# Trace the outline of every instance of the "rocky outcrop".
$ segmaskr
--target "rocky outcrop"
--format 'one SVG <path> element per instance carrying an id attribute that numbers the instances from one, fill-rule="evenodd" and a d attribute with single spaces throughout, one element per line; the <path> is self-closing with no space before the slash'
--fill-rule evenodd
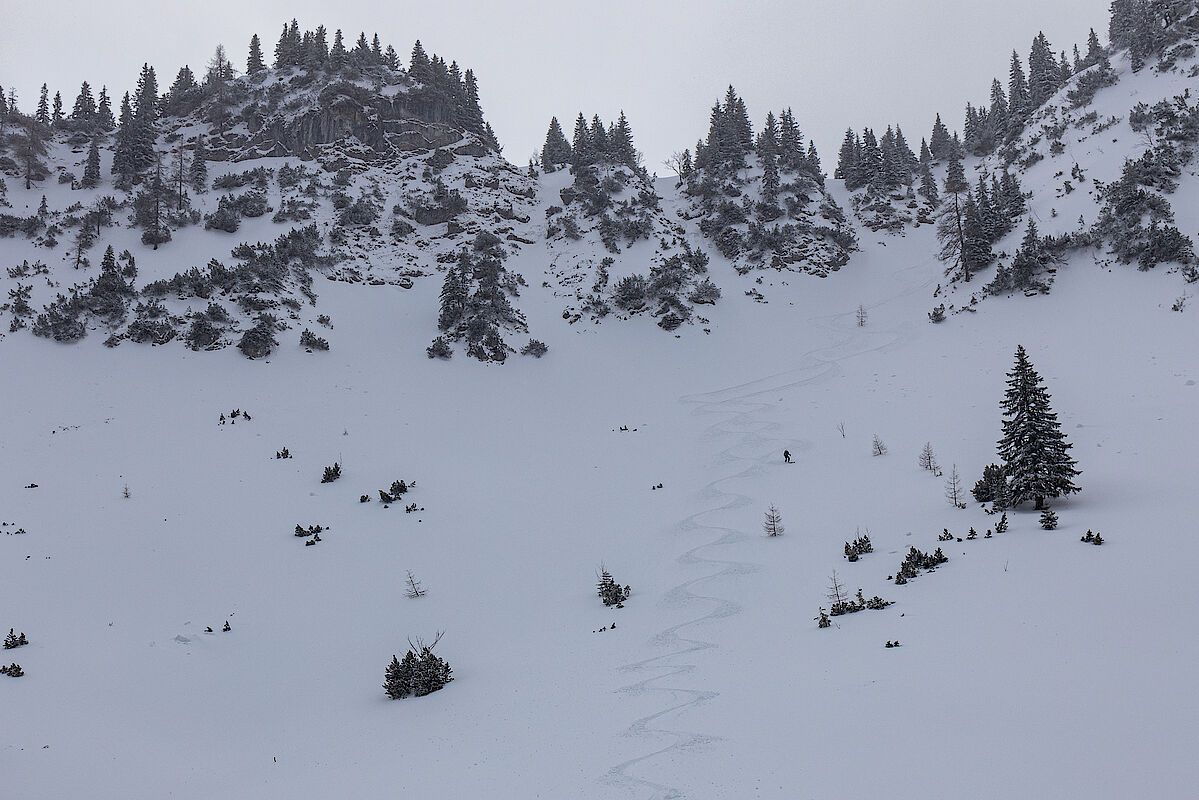
<path id="1" fill-rule="evenodd" d="M 458 144 L 466 138 L 456 123 L 454 104 L 436 93 L 418 88 L 389 95 L 344 80 L 327 85 L 307 107 L 279 111 L 266 118 L 257 117 L 248 127 L 250 135 L 227 134 L 210 143 L 213 159 L 240 161 L 271 156 L 313 159 L 319 147 L 348 138 L 355 139 L 379 156 L 408 152 L 429 151 Z M 487 148 L 466 143 L 472 154 Z"/>

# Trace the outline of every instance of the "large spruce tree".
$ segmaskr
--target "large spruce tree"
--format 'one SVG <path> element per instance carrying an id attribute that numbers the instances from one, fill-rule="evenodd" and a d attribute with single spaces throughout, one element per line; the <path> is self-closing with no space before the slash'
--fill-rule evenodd
<path id="1" fill-rule="evenodd" d="M 1043 509 L 1045 498 L 1054 498 L 1080 491 L 1073 479 L 1080 474 L 1075 461 L 1069 457 L 1070 444 L 1061 430 L 1057 415 L 1050 409 L 1050 398 L 1041 378 L 1033 367 L 1023 347 L 1019 346 L 1016 352 L 1014 369 L 1008 374 L 1006 393 L 1001 406 L 1003 410 L 1003 436 L 998 443 L 998 453 L 1004 464 L 1009 483 L 1012 504 L 1017 505 L 1032 499 L 1037 510 Z"/>
<path id="2" fill-rule="evenodd" d="M 263 57 L 260 40 L 257 34 L 253 34 L 249 46 L 246 71 L 246 75 L 254 75 L 265 70 L 266 66 Z"/>
<path id="3" fill-rule="evenodd" d="M 541 152 L 541 167 L 547 172 L 551 172 L 559 166 L 570 163 L 571 159 L 571 145 L 566 139 L 556 115 L 551 120 L 544 145 Z"/>

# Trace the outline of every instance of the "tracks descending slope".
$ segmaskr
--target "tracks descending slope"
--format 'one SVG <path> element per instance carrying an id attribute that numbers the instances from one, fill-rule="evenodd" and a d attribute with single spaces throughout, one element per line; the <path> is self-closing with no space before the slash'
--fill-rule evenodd
<path id="1" fill-rule="evenodd" d="M 678 584 L 665 593 L 661 607 L 703 607 L 703 612 L 663 629 L 651 638 L 652 645 L 669 651 L 624 665 L 621 669 L 640 678 L 619 691 L 639 695 L 653 693 L 664 701 L 661 709 L 632 721 L 625 735 L 659 742 L 654 749 L 611 767 L 603 782 L 628 791 L 630 796 L 667 800 L 685 797 L 683 789 L 649 776 L 670 756 L 718 739 L 717 735 L 689 729 L 681 725 L 685 713 L 720 696 L 720 689 L 685 687 L 683 677 L 698 669 L 699 654 L 721 647 L 713 634 L 690 633 L 691 629 L 740 614 L 741 608 L 737 602 L 704 589 L 722 578 L 752 574 L 761 568 L 757 564 L 720 557 L 712 552 L 761 535 L 756 531 L 721 524 L 708 518 L 749 506 L 754 499 L 735 488 L 740 482 L 753 479 L 785 448 L 801 454 L 811 446 L 810 441 L 782 438 L 782 424 L 769 420 L 778 393 L 818 384 L 838 376 L 844 361 L 892 347 L 904 339 L 899 331 L 855 327 L 852 312 L 814 319 L 815 326 L 832 334 L 833 342 L 801 354 L 790 368 L 745 383 L 679 398 L 692 415 L 715 417 L 702 436 L 721 447 L 713 456 L 712 469 L 723 473 L 699 490 L 706 507 L 676 523 L 676 530 L 700 541 L 675 558 L 679 565 L 708 567 L 709 572 Z M 933 281 L 913 277 L 896 294 L 872 307 L 878 307 L 926 290 Z M 927 266 L 919 263 L 896 274 L 902 279 Z"/>

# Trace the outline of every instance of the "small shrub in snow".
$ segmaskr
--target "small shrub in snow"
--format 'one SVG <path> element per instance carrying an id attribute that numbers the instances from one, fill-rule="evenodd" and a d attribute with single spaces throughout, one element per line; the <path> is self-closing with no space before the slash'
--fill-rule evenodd
<path id="1" fill-rule="evenodd" d="M 1043 529 L 1048 530 L 1052 530 L 1056 529 L 1058 522 L 1057 514 L 1050 509 L 1045 509 L 1040 516 L 1040 524 Z"/>
<path id="2" fill-rule="evenodd" d="M 417 580 L 412 571 L 408 569 L 406 581 L 407 585 L 406 596 L 411 599 L 415 599 L 423 596 L 427 593 L 423 588 L 421 581 Z"/>
<path id="3" fill-rule="evenodd" d="M 849 597 L 834 572 L 830 579 L 829 596 L 831 606 L 827 616 L 838 616 L 855 613 L 868 609 L 875 610 L 881 610 L 894 603 L 892 601 L 887 601 L 877 595 L 870 598 L 865 598 L 861 589 L 857 591 L 856 598 Z M 820 608 L 821 615 L 824 616 L 824 609 Z M 820 627 L 828 627 L 821 623 Z"/>
<path id="4" fill-rule="evenodd" d="M 611 574 L 601 566 L 601 572 L 597 586 L 597 593 L 603 602 L 605 606 L 614 606 L 621 608 L 630 595 L 630 586 L 622 587 L 616 583 Z"/>
<path id="5" fill-rule="evenodd" d="M 444 336 L 437 336 L 426 350 L 427 355 L 429 359 L 437 358 L 447 360 L 451 358 L 453 353 L 452 349 Z"/>
<path id="6" fill-rule="evenodd" d="M 379 494 L 381 502 L 388 504 L 395 502 L 404 494 L 408 493 L 410 486 L 402 479 L 392 482 L 389 491 L 379 490 Z"/>
<path id="7" fill-rule="evenodd" d="M 1006 508 L 1008 504 L 1008 488 L 1006 471 L 1004 467 L 996 464 L 991 464 L 986 467 L 981 478 L 976 483 L 972 491 L 974 497 L 979 503 L 994 502 L 996 510 Z"/>
<path id="8" fill-rule="evenodd" d="M 819 616 L 816 618 L 818 622 L 818 628 L 826 628 L 831 627 L 831 621 L 825 609 L 822 606 L 819 610 Z"/>
<path id="9" fill-rule="evenodd" d="M 314 334 L 307 327 L 302 333 L 300 337 L 300 345 L 310 351 L 313 350 L 328 351 L 330 346 L 327 340 Z"/>
<path id="10" fill-rule="evenodd" d="M 445 660 L 435 655 L 432 651 L 443 635 L 440 633 L 431 645 L 425 645 L 419 638 L 415 644 L 410 641 L 410 648 L 402 661 L 394 656 L 385 673 L 384 691 L 392 699 L 401 699 L 410 696 L 424 696 L 440 689 L 453 680 L 451 667 Z"/>
<path id="11" fill-rule="evenodd" d="M 277 451 L 275 458 L 278 459 L 291 459 L 292 456 L 288 448 L 284 446 L 281 451 Z"/>
<path id="12" fill-rule="evenodd" d="M 689 301 L 697 305 L 714 304 L 721 298 L 721 291 L 718 286 L 708 279 L 704 279 L 696 287 L 688 297 Z"/>
<path id="13" fill-rule="evenodd" d="M 1004 512 L 996 525 L 995 530 L 996 533 L 1004 533 L 1008 528 L 1008 520 L 1006 516 L 1006 512 Z"/>
<path id="14" fill-rule="evenodd" d="M 766 534 L 772 537 L 781 536 L 784 532 L 784 527 L 781 519 L 781 515 L 775 506 L 770 505 L 765 515 L 763 527 Z"/>
<path id="15" fill-rule="evenodd" d="M 24 631 L 18 635 L 14 633 L 14 629 L 10 627 L 10 632 L 5 638 L 3 645 L 4 649 L 12 649 L 29 644 Z"/>
<path id="16" fill-rule="evenodd" d="M 531 355 L 537 358 L 542 357 L 548 350 L 548 346 L 536 339 L 530 339 L 528 343 L 520 350 L 520 355 Z"/>
<path id="17" fill-rule="evenodd" d="M 240 215 L 237 209 L 237 201 L 231 194 L 219 199 L 217 210 L 205 216 L 205 230 L 218 230 L 230 233 L 236 233 L 240 225 Z"/>
<path id="18" fill-rule="evenodd" d="M 901 564 L 895 578 L 895 584 L 900 585 L 906 584 L 909 579 L 917 577 L 920 569 L 933 571 L 941 564 L 947 562 L 948 558 L 944 554 L 939 546 L 932 555 L 921 551 L 913 546 Z"/>
<path id="19" fill-rule="evenodd" d="M 330 483 L 338 480 L 341 476 L 341 471 L 340 464 L 336 462 L 331 466 L 325 466 L 321 483 Z"/>
<path id="20" fill-rule="evenodd" d="M 642 275 L 634 274 L 626 277 L 617 282 L 614 288 L 613 302 L 617 307 L 627 311 L 635 311 L 644 307 L 646 301 L 647 287 L 647 281 Z"/>
<path id="21" fill-rule="evenodd" d="M 1103 537 L 1099 534 L 1093 533 L 1089 528 L 1085 535 L 1079 540 L 1086 543 L 1091 543 L 1095 545 L 1102 545 L 1104 541 Z M 10 637 L 11 635 L 11 629 L 10 631 Z"/>
<path id="22" fill-rule="evenodd" d="M 888 451 L 886 446 L 877 435 L 874 435 L 872 445 L 872 456 L 878 456 L 885 455 Z"/>
<path id="23" fill-rule="evenodd" d="M 945 308 L 944 304 L 941 304 L 928 313 L 929 321 L 935 324 L 942 323 L 945 319 Z"/>
<path id="24" fill-rule="evenodd" d="M 24 676 L 25 673 L 20 665 L 14 662 L 9 666 L 0 666 L 0 674 L 6 675 L 10 677 L 19 677 Z"/>
<path id="25" fill-rule="evenodd" d="M 867 531 L 866 535 L 856 537 L 852 543 L 845 541 L 844 548 L 844 554 L 847 559 L 852 562 L 856 562 L 862 554 L 873 552 L 873 548 Z"/>
<path id="26" fill-rule="evenodd" d="M 966 503 L 964 502 L 965 494 L 958 471 L 957 471 L 956 464 L 951 467 L 951 474 L 946 483 L 945 488 L 945 493 L 946 499 L 957 508 L 966 508 Z"/>
<path id="27" fill-rule="evenodd" d="M 932 472 L 935 474 L 939 473 L 939 469 L 931 443 L 926 442 L 918 459 L 918 463 L 921 468 Z"/>
<path id="28" fill-rule="evenodd" d="M 253 359 L 268 356 L 278 343 L 275 334 L 278 323 L 273 315 L 264 313 L 260 315 L 254 327 L 246 331 L 239 342 L 238 347 L 246 357 Z"/>

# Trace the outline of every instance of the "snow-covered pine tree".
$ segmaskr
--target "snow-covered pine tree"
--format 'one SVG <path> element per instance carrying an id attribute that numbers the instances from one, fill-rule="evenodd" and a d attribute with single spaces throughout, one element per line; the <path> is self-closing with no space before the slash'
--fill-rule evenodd
<path id="1" fill-rule="evenodd" d="M 97 137 L 91 140 L 91 141 L 81 180 L 81 185 L 85 188 L 95 188 L 101 180 L 100 157 Z"/>
<path id="2" fill-rule="evenodd" d="M 834 172 L 834 178 L 845 181 L 846 188 L 851 191 L 861 187 L 856 177 L 859 173 L 860 143 L 854 130 L 850 128 L 846 132 L 845 138 L 840 148 L 837 166 Z"/>
<path id="3" fill-rule="evenodd" d="M 583 169 L 596 163 L 597 154 L 592 141 L 590 127 L 581 111 L 576 119 L 571 146 L 573 172 L 577 174 Z"/>
<path id="4" fill-rule="evenodd" d="M 1062 82 L 1061 69 L 1043 32 L 1039 32 L 1033 41 L 1028 62 L 1029 66 L 1028 80 L 1030 109 L 1040 108 L 1059 87 Z"/>
<path id="5" fill-rule="evenodd" d="M 195 190 L 202 193 L 206 191 L 208 182 L 206 161 L 207 153 L 202 135 L 198 135 L 193 150 L 190 163 L 188 167 L 188 181 Z"/>
<path id="6" fill-rule="evenodd" d="M 402 699 L 412 694 L 412 680 L 416 659 L 410 650 L 402 662 L 393 654 L 393 658 L 385 672 L 385 680 L 383 687 L 387 695 L 392 699 Z"/>
<path id="7" fill-rule="evenodd" d="M 73 110 L 70 116 L 73 120 L 88 122 L 93 120 L 97 113 L 97 107 L 88 81 L 83 81 L 78 95 L 74 102 Z"/>
<path id="8" fill-rule="evenodd" d="M 1023 347 L 1019 346 L 1016 352 L 1014 369 L 1008 374 L 1006 393 L 1001 406 L 1003 410 L 1003 436 L 998 444 L 998 453 L 1005 466 L 1013 505 L 1018 505 L 1030 499 L 1034 501 L 1036 510 L 1043 510 L 1045 499 L 1063 496 L 1080 490 L 1073 480 L 1079 473 L 1074 460 L 1069 457 L 1070 444 L 1061 430 L 1057 416 L 1050 408 L 1049 395 Z"/>
<path id="9" fill-rule="evenodd" d="M 974 196 L 968 194 L 963 207 L 962 225 L 964 237 L 962 241 L 963 247 L 960 259 L 962 281 L 969 282 L 973 274 L 992 262 L 994 257 L 991 247 L 991 237 L 988 232 L 984 213 Z"/>
<path id="10" fill-rule="evenodd" d="M 418 39 L 411 50 L 408 73 L 415 80 L 422 82 L 426 81 L 430 75 L 431 65 L 431 60 Z"/>
<path id="11" fill-rule="evenodd" d="M 541 167 L 546 172 L 552 172 L 559 166 L 571 163 L 571 145 L 566 139 L 556 115 L 551 121 L 541 153 Z"/>
<path id="12" fill-rule="evenodd" d="M 107 92 L 106 86 L 102 86 L 98 98 L 95 121 L 100 130 L 106 132 L 112 130 L 116 125 L 116 120 L 112 111 L 111 102 Z"/>
<path id="13" fill-rule="evenodd" d="M 39 100 L 35 114 L 35 120 L 42 125 L 49 125 L 51 120 L 47 84 L 43 83 L 40 92 Z"/>
<path id="14" fill-rule="evenodd" d="M 939 161 L 949 157 L 952 149 L 952 144 L 949 132 L 947 128 L 942 121 L 940 115 L 937 113 L 929 143 L 929 148 L 932 156 L 935 160 Z"/>
<path id="15" fill-rule="evenodd" d="M 341 29 L 336 29 L 334 35 L 333 43 L 329 49 L 328 58 L 329 67 L 335 71 L 340 70 L 347 62 L 347 54 Z"/>
<path id="16" fill-rule="evenodd" d="M 943 201 L 937 225 L 937 236 L 941 246 L 939 256 L 941 260 L 949 265 L 946 269 L 946 274 L 952 274 L 960 271 L 964 273 L 965 280 L 969 280 L 969 265 L 965 260 L 969 254 L 967 239 L 966 205 L 963 201 L 963 194 L 969 200 L 969 189 L 961 159 L 951 144 L 951 149 L 944 188 L 946 195 Z"/>
<path id="17" fill-rule="evenodd" d="M 638 156 L 634 143 L 631 129 L 623 110 L 622 110 L 610 137 L 609 147 L 612 160 L 635 170 L 638 166 Z"/>
<path id="18" fill-rule="evenodd" d="M 257 34 L 253 34 L 249 44 L 249 50 L 247 58 L 246 74 L 252 76 L 265 70 L 266 66 L 263 57 L 260 40 Z"/>

